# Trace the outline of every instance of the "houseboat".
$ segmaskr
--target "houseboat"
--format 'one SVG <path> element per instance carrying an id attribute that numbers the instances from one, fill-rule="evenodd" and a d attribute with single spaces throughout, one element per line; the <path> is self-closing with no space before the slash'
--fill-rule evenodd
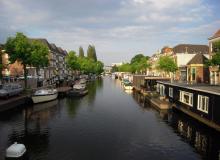
<path id="1" fill-rule="evenodd" d="M 170 81 L 170 78 L 166 77 L 151 76 L 143 75 L 133 75 L 133 85 L 135 90 L 140 91 L 142 90 L 147 91 L 155 91 L 156 89 L 157 81 Z"/>
<path id="2" fill-rule="evenodd" d="M 160 95 L 162 97 L 169 100 L 172 104 L 173 108 L 177 109 L 185 113 L 203 123 L 219 131 L 220 131 L 220 109 L 218 106 L 220 103 L 220 86 L 214 86 L 202 84 L 196 84 L 196 85 L 184 83 L 173 83 L 158 81 L 157 84 L 157 91 Z"/>

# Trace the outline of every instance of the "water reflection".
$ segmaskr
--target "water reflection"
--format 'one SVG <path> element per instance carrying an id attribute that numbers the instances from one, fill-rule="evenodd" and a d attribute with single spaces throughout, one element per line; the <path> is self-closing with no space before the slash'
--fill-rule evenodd
<path id="1" fill-rule="evenodd" d="M 130 95 L 126 94 L 119 85 L 117 80 L 104 79 L 104 86 L 102 80 L 94 81 L 89 84 L 89 94 L 81 98 L 66 98 L 51 102 L 28 107 L 17 111 L 0 114 L 0 160 L 4 157 L 6 148 L 15 141 L 26 144 L 28 151 L 29 159 L 112 159 L 116 160 L 129 159 L 159 159 L 163 160 L 172 159 L 219 159 L 220 139 L 219 133 L 212 130 L 202 125 L 196 121 L 177 111 L 156 111 L 148 102 L 143 95 L 135 92 Z"/>
<path id="2" fill-rule="evenodd" d="M 103 86 L 103 79 L 97 79 L 99 80 L 92 81 L 88 83 L 88 88 L 89 92 L 87 96 L 86 95 L 86 99 L 87 99 L 89 104 L 93 104 L 96 96 L 96 94 L 99 90 L 100 92 L 100 90 Z"/>
<path id="3" fill-rule="evenodd" d="M 66 99 L 66 103 L 67 111 L 70 117 L 73 118 L 76 116 L 77 112 L 77 111 L 80 107 L 80 105 L 82 101 L 83 97 L 79 97 L 81 98 L 68 98 Z"/>
<path id="4" fill-rule="evenodd" d="M 191 145 L 195 150 L 195 152 L 199 153 L 202 157 L 202 159 L 207 160 L 211 159 L 214 160 L 219 160 L 220 140 L 220 133 L 202 124 L 182 113 L 178 111 L 165 110 L 165 111 L 161 110 L 157 110 L 157 114 L 161 119 L 169 125 L 172 126 L 173 130 L 182 138 L 182 140 Z M 133 96 L 134 98 L 144 109 L 149 110 L 149 106 L 152 110 L 153 108 L 150 104 L 146 105 L 148 101 L 144 99 L 142 95 L 138 93 L 134 93 Z M 142 103 L 146 103 L 145 105 Z"/>

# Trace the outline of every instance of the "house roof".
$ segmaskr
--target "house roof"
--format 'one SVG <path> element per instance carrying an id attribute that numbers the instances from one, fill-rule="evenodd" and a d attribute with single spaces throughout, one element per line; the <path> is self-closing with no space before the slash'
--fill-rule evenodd
<path id="1" fill-rule="evenodd" d="M 57 47 L 54 43 L 52 43 L 50 44 L 52 51 L 56 52 L 60 52 L 59 51 Z"/>
<path id="2" fill-rule="evenodd" d="M 64 52 L 65 57 L 68 53 L 65 49 Z"/>
<path id="3" fill-rule="evenodd" d="M 65 54 L 64 50 L 60 47 L 57 47 L 58 50 L 60 54 L 66 55 Z"/>
<path id="4" fill-rule="evenodd" d="M 220 28 L 213 36 L 209 38 L 209 40 L 220 37 Z"/>
<path id="5" fill-rule="evenodd" d="M 203 54 L 199 53 L 195 55 L 187 64 L 187 65 L 194 64 L 206 64 L 204 63 L 208 60 Z"/>
<path id="6" fill-rule="evenodd" d="M 172 52 L 174 50 L 170 47 L 166 46 L 161 49 L 161 54 L 168 53 L 168 52 Z"/>
<path id="7" fill-rule="evenodd" d="M 189 54 L 193 54 L 197 53 L 208 54 L 209 48 L 207 45 L 201 45 L 185 44 L 180 44 L 178 45 L 173 48 L 173 52 L 176 54 L 181 53 L 185 53 L 187 52 Z"/>

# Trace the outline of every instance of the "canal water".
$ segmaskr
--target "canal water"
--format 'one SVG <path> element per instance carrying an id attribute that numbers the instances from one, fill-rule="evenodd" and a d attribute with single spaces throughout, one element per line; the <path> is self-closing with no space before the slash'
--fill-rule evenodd
<path id="1" fill-rule="evenodd" d="M 28 159 L 33 160 L 101 160 L 144 160 L 148 159 L 157 160 L 184 160 L 219 159 L 220 141 L 220 134 L 177 111 L 161 112 L 154 109 L 150 104 L 146 103 L 143 97 L 137 93 L 128 93 L 124 92 L 118 80 L 113 80 L 106 76 L 104 79 L 95 81 L 89 84 L 89 94 L 82 98 L 65 98 L 39 105 L 23 107 L 23 109 L 5 112 L 0 114 L 0 160 L 4 159 L 6 148 L 15 141 L 26 144 L 27 150 L 27 155 Z"/>

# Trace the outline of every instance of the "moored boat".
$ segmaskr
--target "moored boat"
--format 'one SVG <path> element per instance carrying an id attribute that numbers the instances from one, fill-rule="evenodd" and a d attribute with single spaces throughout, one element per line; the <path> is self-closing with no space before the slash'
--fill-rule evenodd
<path id="1" fill-rule="evenodd" d="M 16 141 L 15 143 L 8 147 L 6 151 L 6 159 L 19 159 L 23 157 L 26 151 L 26 146 L 25 148 L 24 144 L 18 144 Z"/>
<path id="2" fill-rule="evenodd" d="M 74 88 L 69 92 L 69 96 L 76 96 L 77 97 L 86 95 L 88 93 L 88 89 L 86 88 L 86 84 L 82 83 L 84 84 L 78 83 L 80 84 L 76 84 L 72 87 Z"/>
<path id="3" fill-rule="evenodd" d="M 40 103 L 50 101 L 57 99 L 58 95 L 58 93 L 56 89 L 41 89 L 39 90 L 38 90 L 32 95 L 32 99 L 33 103 Z"/>
<path id="4" fill-rule="evenodd" d="M 129 80 L 125 79 L 123 81 L 123 86 L 125 90 L 132 90 L 133 88 L 132 84 Z"/>
<path id="5" fill-rule="evenodd" d="M 69 96 L 77 97 L 84 96 L 88 93 L 88 90 L 87 89 L 83 89 L 77 90 L 78 89 L 74 89 L 69 92 Z"/>

